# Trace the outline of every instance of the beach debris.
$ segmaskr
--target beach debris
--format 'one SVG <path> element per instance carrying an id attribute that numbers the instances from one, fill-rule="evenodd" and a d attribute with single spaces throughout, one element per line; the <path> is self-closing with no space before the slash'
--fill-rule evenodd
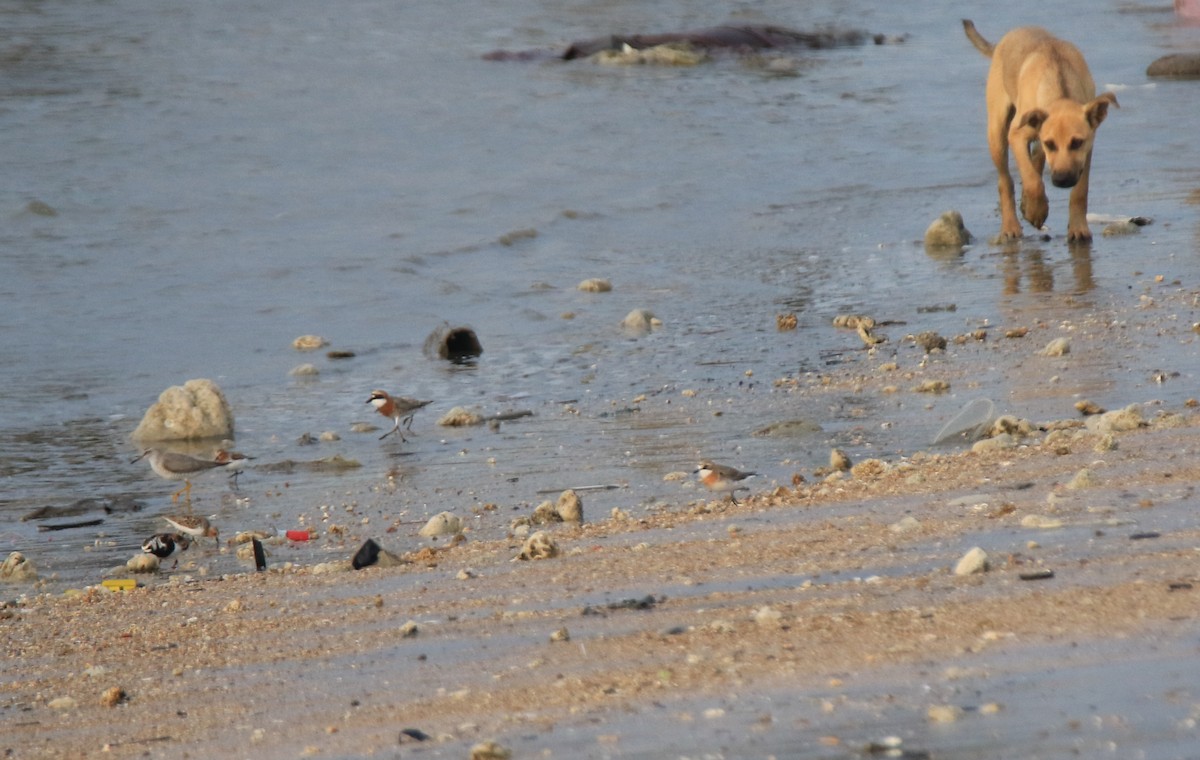
<path id="1" fill-rule="evenodd" d="M 418 532 L 419 536 L 430 538 L 442 536 L 454 536 L 462 533 L 463 529 L 461 518 L 448 511 L 443 511 L 430 518 Z"/>
<path id="2" fill-rule="evenodd" d="M 471 749 L 470 760 L 511 760 L 512 756 L 512 751 L 508 748 L 491 739 L 474 745 Z"/>
<path id="3" fill-rule="evenodd" d="M 319 375 L 319 369 L 314 365 L 310 363 L 305 363 L 292 368 L 289 372 L 289 376 L 296 377 L 313 377 Z"/>
<path id="4" fill-rule="evenodd" d="M 544 531 L 537 531 L 527 538 L 518 554 L 513 561 L 524 560 L 538 560 L 558 557 L 561 551 L 551 535 Z"/>
<path id="5" fill-rule="evenodd" d="M 882 459 L 876 458 L 869 458 L 851 466 L 850 472 L 853 477 L 864 480 L 881 476 L 890 469 L 890 465 Z"/>
<path id="6" fill-rule="evenodd" d="M 521 228 L 501 235 L 497 240 L 499 244 L 509 247 L 514 246 L 518 241 L 535 239 L 538 235 L 538 231 L 534 228 Z"/>
<path id="7" fill-rule="evenodd" d="M 305 352 L 317 350 L 329 344 L 329 341 L 320 336 L 311 334 L 307 335 L 301 335 L 293 340 L 292 345 L 294 349 Z"/>
<path id="8" fill-rule="evenodd" d="M 1067 490 L 1080 490 L 1092 487 L 1098 484 L 1097 480 L 1090 469 L 1085 467 L 1079 470 L 1063 487 Z"/>
<path id="9" fill-rule="evenodd" d="M 25 521 L 77 516 L 86 514 L 90 512 L 102 512 L 108 514 L 134 512 L 140 511 L 145 507 L 144 503 L 129 496 L 120 495 L 111 497 L 87 497 L 79 499 L 66 506 L 53 506 L 49 505 L 37 508 L 21 516 L 20 521 Z"/>
<path id="10" fill-rule="evenodd" d="M 589 278 L 580 282 L 577 286 L 577 290 L 582 292 L 599 293 L 612 292 L 612 284 L 610 280 L 602 278 Z"/>
<path id="11" fill-rule="evenodd" d="M 1101 233 L 1103 237 L 1113 237 L 1140 233 L 1141 227 L 1131 220 L 1124 220 L 1107 224 L 1103 229 Z"/>
<path id="12" fill-rule="evenodd" d="M 961 213 L 955 210 L 947 210 L 931 223 L 925 232 L 924 243 L 926 250 L 943 251 L 949 249 L 960 249 L 972 241 L 972 235 L 966 228 Z"/>
<path id="13" fill-rule="evenodd" d="M 1054 571 L 1049 569 L 1038 569 L 1034 570 L 1020 572 L 1018 575 L 1019 580 L 1026 581 L 1046 580 L 1055 577 Z"/>
<path id="14" fill-rule="evenodd" d="M 417 623 L 414 621 L 410 620 L 401 625 L 398 631 L 402 638 L 414 638 L 418 635 L 419 631 Z"/>
<path id="15" fill-rule="evenodd" d="M 788 313 L 776 315 L 776 330 L 781 332 L 795 330 L 798 325 L 798 319 L 796 313 Z"/>
<path id="16" fill-rule="evenodd" d="M 596 63 L 612 65 L 654 65 L 677 66 L 694 66 L 707 61 L 709 57 L 706 51 L 698 48 L 685 41 L 667 43 L 639 49 L 625 43 L 619 50 L 602 50 L 588 57 Z"/>
<path id="17" fill-rule="evenodd" d="M 399 736 L 399 743 L 416 742 L 429 741 L 432 737 L 420 729 L 412 728 L 405 728 L 400 731 Z"/>
<path id="18" fill-rule="evenodd" d="M 1180 79 L 1200 79 L 1200 53 L 1175 53 L 1163 56 L 1155 60 L 1147 67 L 1146 75 L 1150 77 L 1158 77 Z M 1181 4 L 1176 1 L 1176 8 Z"/>
<path id="19" fill-rule="evenodd" d="M 424 353 L 432 358 L 439 358 L 458 363 L 472 360 L 483 353 L 481 342 L 473 329 L 466 326 L 451 327 L 448 323 L 444 324 L 432 331 L 424 343 Z"/>
<path id="20" fill-rule="evenodd" d="M 460 427 L 480 425 L 484 423 L 484 419 L 481 415 L 462 406 L 455 406 L 448 411 L 437 421 L 437 425 L 449 427 Z"/>
<path id="21" fill-rule="evenodd" d="M 1070 341 L 1065 337 L 1059 337 L 1050 341 L 1038 354 L 1042 356 L 1053 357 L 1059 357 L 1064 356 L 1070 353 Z"/>
<path id="22" fill-rule="evenodd" d="M 768 628 L 778 628 L 782 626 L 782 613 L 768 605 L 764 605 L 753 612 L 752 618 L 758 626 Z"/>
<path id="23" fill-rule="evenodd" d="M 349 350 L 331 350 L 326 353 L 326 357 L 330 360 L 343 360 L 357 357 L 356 356 L 356 352 Z"/>
<path id="24" fill-rule="evenodd" d="M 37 579 L 38 575 L 32 562 L 27 559 L 20 551 L 12 551 L 0 566 L 0 580 L 16 582 L 32 581 Z"/>
<path id="25" fill-rule="evenodd" d="M 820 424 L 814 421 L 805 419 L 795 419 L 772 423 L 751 433 L 755 437 L 801 437 L 824 431 Z"/>
<path id="26" fill-rule="evenodd" d="M 889 526 L 889 530 L 893 533 L 900 534 L 910 532 L 919 529 L 921 525 L 920 521 L 915 517 L 908 515 Z"/>
<path id="27" fill-rule="evenodd" d="M 982 573 L 988 570 L 989 566 L 988 556 L 982 548 L 978 547 L 974 547 L 959 559 L 954 569 L 954 574 L 958 576 L 964 576 Z"/>
<path id="28" fill-rule="evenodd" d="M 568 630 L 565 626 L 557 629 L 550 634 L 549 640 L 552 642 L 566 642 L 570 640 L 570 635 Z"/>
<path id="29" fill-rule="evenodd" d="M 206 379 L 193 379 L 185 382 L 183 386 L 172 386 L 163 391 L 156 402 L 148 409 L 132 435 L 133 440 L 148 441 L 183 440 L 212 438 L 216 439 L 233 438 L 234 420 L 228 403 L 222 391 L 213 381 Z"/>
<path id="30" fill-rule="evenodd" d="M 50 710 L 67 711 L 76 709 L 77 705 L 77 701 L 73 698 L 69 696 L 64 696 L 50 700 L 46 705 Z"/>

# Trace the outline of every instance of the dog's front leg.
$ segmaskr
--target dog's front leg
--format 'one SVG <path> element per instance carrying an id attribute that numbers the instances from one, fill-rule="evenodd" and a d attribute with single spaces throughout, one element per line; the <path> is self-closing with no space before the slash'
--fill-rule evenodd
<path id="1" fill-rule="evenodd" d="M 1022 216 L 1037 229 L 1041 229 L 1048 216 L 1048 202 L 1040 169 L 1031 156 L 1030 145 L 1038 137 L 1036 127 L 1024 122 L 1009 132 L 1009 144 L 1018 168 L 1022 184 L 1022 193 L 1020 207 Z"/>
<path id="2" fill-rule="evenodd" d="M 1069 200 L 1068 243 L 1074 242 L 1087 243 L 1093 239 L 1086 219 L 1088 204 L 1088 191 L 1090 171 L 1091 153 L 1089 152 L 1079 179 L 1072 190 Z"/>

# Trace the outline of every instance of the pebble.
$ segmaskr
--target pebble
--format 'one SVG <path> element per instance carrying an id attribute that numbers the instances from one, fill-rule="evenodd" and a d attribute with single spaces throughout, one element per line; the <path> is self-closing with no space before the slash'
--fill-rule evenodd
<path id="1" fill-rule="evenodd" d="M 1023 517 L 1020 522 L 1021 527 L 1033 529 L 1055 529 L 1064 527 L 1064 523 L 1061 519 L 1035 514 L 1030 514 Z"/>
<path id="2" fill-rule="evenodd" d="M 495 741 L 490 740 L 474 745 L 471 749 L 470 760 L 511 760 L 512 756 L 512 751 Z"/>
<path id="3" fill-rule="evenodd" d="M 1090 416 L 1086 419 L 1086 428 L 1091 432 L 1099 434 L 1130 431 L 1146 425 L 1142 411 L 1141 405 L 1135 403 L 1123 409 L 1110 411 L 1102 414 Z"/>
<path id="4" fill-rule="evenodd" d="M 763 606 L 754 612 L 753 617 L 756 624 L 763 627 L 776 628 L 780 627 L 782 618 L 781 612 L 769 606 Z"/>
<path id="5" fill-rule="evenodd" d="M 418 627 L 415 621 L 410 620 L 399 627 L 399 632 L 402 638 L 412 638 L 418 636 Z"/>
<path id="6" fill-rule="evenodd" d="M 662 321 L 658 318 L 649 310 L 638 308 L 631 311 L 623 318 L 620 324 L 626 330 L 637 332 L 646 332 L 653 328 L 662 326 Z"/>
<path id="7" fill-rule="evenodd" d="M 559 497 L 555 506 L 555 512 L 562 521 L 566 522 L 583 523 L 583 511 L 582 500 L 574 490 L 569 489 L 562 492 Z"/>
<path id="8" fill-rule="evenodd" d="M 566 627 L 562 627 L 552 632 L 549 638 L 551 642 L 566 642 L 570 640 L 570 635 L 568 630 Z"/>
<path id="9" fill-rule="evenodd" d="M 293 340 L 292 346 L 297 350 L 302 351 L 313 351 L 328 345 L 328 341 L 321 337 L 316 335 L 302 335 Z"/>
<path id="10" fill-rule="evenodd" d="M 911 515 L 905 517 L 889 526 L 889 530 L 894 533 L 900 534 L 916 530 L 921 527 L 920 521 Z"/>
<path id="11" fill-rule="evenodd" d="M 432 517 L 418 532 L 421 537 L 453 536 L 462 533 L 462 519 L 447 510 Z"/>
<path id="12" fill-rule="evenodd" d="M 153 573 L 158 571 L 160 567 L 160 562 L 158 557 L 152 554 L 146 553 L 141 553 L 130 558 L 126 563 L 126 570 L 135 573 Z"/>
<path id="13" fill-rule="evenodd" d="M 560 554 L 560 549 L 552 537 L 544 531 L 537 531 L 526 539 L 520 552 L 513 560 L 536 560 L 553 558 Z"/>
<path id="14" fill-rule="evenodd" d="M 1070 345 L 1069 340 L 1065 337 L 1061 337 L 1051 340 L 1039 353 L 1039 355 L 1050 357 L 1057 357 L 1064 356 L 1070 353 Z"/>
<path id="15" fill-rule="evenodd" d="M 1089 468 L 1083 468 L 1076 473 L 1064 486 L 1068 490 L 1080 490 L 1097 485 L 1097 480 Z"/>
<path id="16" fill-rule="evenodd" d="M 69 696 L 65 696 L 54 699 L 47 703 L 47 707 L 54 710 L 59 710 L 63 711 L 72 710 L 77 707 L 77 703 L 75 699 Z"/>
<path id="17" fill-rule="evenodd" d="M 840 449 L 835 448 L 831 450 L 830 457 L 830 469 L 837 471 L 846 471 L 850 469 L 852 465 L 850 458 Z"/>
<path id="18" fill-rule="evenodd" d="M 959 249 L 970 242 L 972 237 L 971 233 L 966 229 L 961 213 L 955 210 L 948 210 L 943 213 L 929 225 L 925 233 L 924 242 L 926 248 L 935 250 L 944 249 Z"/>
<path id="19" fill-rule="evenodd" d="M 0 580 L 11 581 L 25 581 L 36 580 L 38 576 L 33 564 L 20 551 L 12 551 L 0 566 Z"/>
<path id="20" fill-rule="evenodd" d="M 483 417 L 477 413 L 460 406 L 455 406 L 447 412 L 438 420 L 437 424 L 441 426 L 452 427 L 460 427 L 481 425 L 484 421 Z"/>
<path id="21" fill-rule="evenodd" d="M 319 375 L 319 369 L 314 365 L 310 363 L 306 363 L 297 366 L 289 371 L 289 375 L 295 377 L 310 377 Z"/>
<path id="22" fill-rule="evenodd" d="M 930 721 L 936 723 L 952 723 L 957 721 L 962 712 L 961 708 L 951 705 L 936 705 L 928 707 L 927 714 Z"/>
<path id="23" fill-rule="evenodd" d="M 598 278 L 591 278 L 581 281 L 577 286 L 577 290 L 584 292 L 601 293 L 612 291 L 612 284 L 608 279 Z"/>
<path id="24" fill-rule="evenodd" d="M 979 547 L 973 547 L 959 560 L 954 569 L 954 574 L 960 576 L 970 575 L 982 573 L 987 571 L 989 566 L 988 557 L 985 551 Z"/>
<path id="25" fill-rule="evenodd" d="M 117 686 L 113 686 L 105 690 L 101 695 L 100 702 L 102 706 L 113 707 L 125 701 L 127 695 L 123 689 Z"/>

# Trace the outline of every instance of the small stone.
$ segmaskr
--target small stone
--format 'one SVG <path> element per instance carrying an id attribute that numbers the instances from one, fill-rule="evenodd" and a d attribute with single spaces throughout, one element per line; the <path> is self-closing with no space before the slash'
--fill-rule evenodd
<path id="1" fill-rule="evenodd" d="M 73 698 L 69 696 L 64 696 L 53 699 L 47 703 L 47 707 L 54 710 L 66 711 L 75 709 L 77 706 L 77 701 Z"/>
<path id="2" fill-rule="evenodd" d="M 1129 220 L 1124 220 L 1111 223 L 1104 227 L 1101 234 L 1105 237 L 1109 237 L 1126 235 L 1140 233 L 1140 226 Z"/>
<path id="3" fill-rule="evenodd" d="M 583 292 L 599 293 L 610 292 L 613 286 L 609 280 L 601 278 L 590 278 L 582 281 L 578 284 L 577 289 Z"/>
<path id="4" fill-rule="evenodd" d="M 295 377 L 310 377 L 319 375 L 319 369 L 314 365 L 310 363 L 306 363 L 297 366 L 289 371 L 289 375 Z"/>
<path id="5" fill-rule="evenodd" d="M 318 437 L 321 442 L 336 442 L 341 440 L 340 435 L 334 431 L 325 431 L 320 433 Z"/>
<path id="6" fill-rule="evenodd" d="M 840 449 L 831 449 L 830 458 L 830 469 L 836 471 L 846 471 L 850 469 L 852 465 L 850 458 Z"/>
<path id="7" fill-rule="evenodd" d="M 462 523 L 460 518 L 452 513 L 445 511 L 433 516 L 419 531 L 419 535 L 423 537 L 453 536 L 462 533 Z"/>
<path id="8" fill-rule="evenodd" d="M 1096 480 L 1089 468 L 1083 468 L 1077 472 L 1065 486 L 1066 490 L 1080 490 L 1098 485 Z"/>
<path id="9" fill-rule="evenodd" d="M 776 316 L 776 324 L 777 330 L 781 332 L 786 331 L 795 330 L 798 325 L 798 319 L 795 313 L 781 314 Z"/>
<path id="10" fill-rule="evenodd" d="M 302 335 L 293 340 L 292 347 L 300 351 L 311 351 L 316 350 L 328 345 L 328 341 L 321 337 L 316 335 Z"/>
<path id="11" fill-rule="evenodd" d="M 537 531 L 525 541 L 519 554 L 513 559 L 518 560 L 537 560 L 553 558 L 559 555 L 560 551 L 558 545 L 550 535 L 543 531 Z"/>
<path id="12" fill-rule="evenodd" d="M 947 344 L 947 340 L 936 332 L 931 331 L 928 331 L 917 334 L 914 338 L 914 342 L 927 353 L 935 351 L 944 351 Z"/>
<path id="13" fill-rule="evenodd" d="M 470 760 L 511 760 L 513 751 L 494 741 L 489 740 L 477 744 L 471 748 Z"/>
<path id="14" fill-rule="evenodd" d="M 928 718 L 931 722 L 938 723 L 952 723 L 957 721 L 962 712 L 961 708 L 951 705 L 935 705 L 929 707 L 927 711 Z"/>
<path id="15" fill-rule="evenodd" d="M 583 523 L 583 508 L 581 499 L 574 490 L 569 489 L 562 492 L 559 497 L 555 506 L 555 512 L 561 520 L 566 522 Z"/>
<path id="16" fill-rule="evenodd" d="M 1045 530 L 1061 528 L 1064 524 L 1062 520 L 1046 516 L 1034 514 L 1030 514 L 1023 517 L 1020 522 L 1021 527 L 1033 529 L 1041 529 Z"/>
<path id="17" fill-rule="evenodd" d="M 925 233 L 924 240 L 925 248 L 935 250 L 960 248 L 970 242 L 972 238 L 971 233 L 966 229 L 961 213 L 955 210 L 948 210 L 942 214 L 930 224 Z"/>
<path id="18" fill-rule="evenodd" d="M 646 309 L 633 309 L 621 320 L 621 327 L 632 332 L 646 332 L 654 328 L 662 325 L 662 321 L 655 316 L 652 312 Z"/>
<path id="19" fill-rule="evenodd" d="M 970 550 L 959 560 L 954 569 L 954 574 L 960 576 L 978 574 L 987 571 L 989 565 L 987 553 L 979 547 L 975 547 Z"/>
<path id="20" fill-rule="evenodd" d="M 410 620 L 399 627 L 399 632 L 402 638 L 415 638 L 418 634 L 418 627 L 415 621 Z"/>
<path id="21" fill-rule="evenodd" d="M 1039 353 L 1039 355 L 1050 357 L 1057 357 L 1064 356 L 1070 353 L 1070 345 L 1069 340 L 1065 337 L 1059 337 L 1049 342 Z"/>
<path id="22" fill-rule="evenodd" d="M 483 417 L 477 413 L 460 406 L 455 406 L 447 412 L 438 420 L 437 424 L 441 426 L 452 427 L 460 427 L 480 425 L 484 422 Z"/>
<path id="23" fill-rule="evenodd" d="M 763 606 L 754 612 L 753 616 L 754 622 L 760 626 L 771 628 L 778 628 L 781 624 L 782 616 L 781 612 L 769 606 Z"/>
<path id="24" fill-rule="evenodd" d="M 554 503 L 546 499 L 538 505 L 529 519 L 531 524 L 540 525 L 544 525 L 563 521 L 561 517 L 558 513 Z"/>
<path id="25" fill-rule="evenodd" d="M 20 551 L 12 551 L 0 566 L 0 580 L 18 582 L 35 580 L 39 577 L 33 564 Z"/>
<path id="26" fill-rule="evenodd" d="M 913 516 L 909 515 L 896 522 L 889 526 L 890 531 L 897 534 L 909 532 L 919 529 L 921 525 L 920 521 Z"/>
<path id="27" fill-rule="evenodd" d="M 570 640 L 570 635 L 568 629 L 565 627 L 561 627 L 550 634 L 550 642 L 566 642 Z"/>
<path id="28" fill-rule="evenodd" d="M 107 707 L 113 707 L 125 701 L 127 695 L 123 689 L 117 686 L 113 686 L 105 690 L 102 694 L 100 700 L 101 705 Z"/>
<path id="29" fill-rule="evenodd" d="M 152 554 L 146 553 L 141 553 L 130 558 L 126 563 L 126 570 L 135 573 L 153 573 L 158 571 L 160 567 L 160 562 L 158 557 Z"/>

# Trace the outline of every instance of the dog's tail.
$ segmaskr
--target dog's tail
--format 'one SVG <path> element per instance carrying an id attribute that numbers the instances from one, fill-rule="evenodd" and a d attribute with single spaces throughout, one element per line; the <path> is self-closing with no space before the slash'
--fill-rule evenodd
<path id="1" fill-rule="evenodd" d="M 962 24 L 967 37 L 976 48 L 988 58 L 992 57 L 994 49 L 994 45 L 986 40 L 976 29 L 972 21 L 967 19 L 963 19 Z"/>

